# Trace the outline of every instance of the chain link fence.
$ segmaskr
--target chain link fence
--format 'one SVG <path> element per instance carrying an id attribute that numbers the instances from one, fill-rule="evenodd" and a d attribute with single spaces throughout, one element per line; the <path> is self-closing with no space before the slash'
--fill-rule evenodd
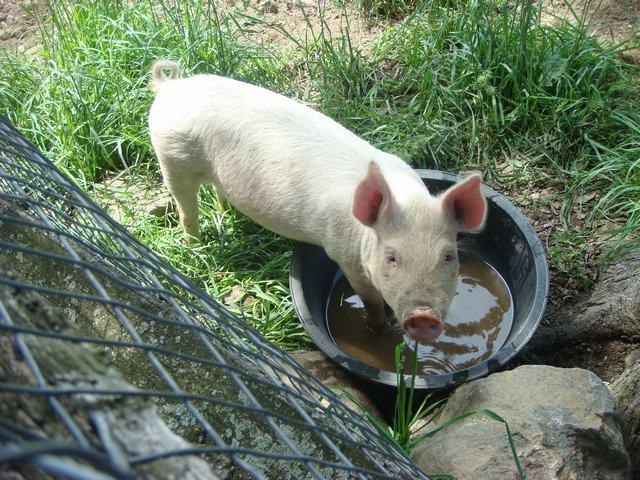
<path id="1" fill-rule="evenodd" d="M 283 352 L 263 339 L 258 332 L 233 316 L 116 223 L 18 133 L 5 119 L 0 122 L 0 478 L 128 479 L 133 478 L 218 479 L 428 479 L 409 460 L 375 432 L 366 421 Z"/>

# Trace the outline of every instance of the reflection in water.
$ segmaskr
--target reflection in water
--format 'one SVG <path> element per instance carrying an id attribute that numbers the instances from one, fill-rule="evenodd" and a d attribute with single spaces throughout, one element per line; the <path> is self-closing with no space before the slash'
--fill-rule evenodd
<path id="1" fill-rule="evenodd" d="M 487 359 L 504 344 L 510 332 L 513 320 L 512 298 L 504 279 L 490 266 L 480 260 L 461 265 L 456 294 L 447 315 L 443 334 L 430 345 L 418 345 L 418 374 L 437 374 L 462 370 Z M 353 291 L 344 277 L 340 277 L 332 289 L 327 307 L 327 315 L 330 333 L 338 347 L 349 355 L 365 363 L 380 369 L 395 371 L 394 356 L 394 346 L 402 342 L 409 346 L 405 370 L 408 374 L 412 363 L 414 341 L 398 333 L 377 334 L 369 331 L 365 322 L 363 305 L 360 299 Z"/>

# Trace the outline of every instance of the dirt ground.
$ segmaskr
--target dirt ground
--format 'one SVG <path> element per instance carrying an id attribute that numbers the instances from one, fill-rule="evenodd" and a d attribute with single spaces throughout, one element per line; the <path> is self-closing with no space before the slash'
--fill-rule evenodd
<path id="1" fill-rule="evenodd" d="M 37 23 L 30 13 L 31 9 L 31 1 L 27 0 L 22 1 L 10 0 L 0 0 L 0 47 L 17 50 L 27 50 L 31 48 L 35 45 L 37 32 Z"/>
<path id="2" fill-rule="evenodd" d="M 571 9 L 567 7 L 566 0 L 545 0 L 542 16 L 542 20 L 545 24 L 565 20 L 575 23 L 576 18 L 585 18 L 586 22 L 601 39 L 615 43 L 624 42 L 640 35 L 640 0 L 579 0 L 574 2 Z M 640 65 L 640 48 L 633 48 L 621 54 L 627 61 Z"/>
<path id="3" fill-rule="evenodd" d="M 640 0 L 575 0 L 569 9 L 566 0 L 544 0 L 542 18 L 543 22 L 548 23 L 585 16 L 587 22 L 602 39 L 621 41 L 640 35 Z M 307 20 L 313 25 L 315 32 L 319 30 L 319 13 L 324 13 L 324 19 L 329 30 L 335 33 L 346 26 L 342 8 L 327 0 L 225 0 L 226 8 L 234 8 L 251 15 L 259 15 L 275 24 L 280 24 L 299 38 L 304 38 L 305 34 L 311 34 L 307 25 Z M 39 8 L 43 0 L 0 0 L 0 47 L 15 49 L 28 49 L 33 47 L 37 24 L 30 12 L 35 8 Z M 385 19 L 365 18 L 358 9 L 353 6 L 354 2 L 345 2 L 352 42 L 365 52 L 376 37 L 385 29 L 390 21 Z M 257 35 L 266 42 L 280 46 L 290 42 L 285 36 L 268 27 L 256 27 Z M 640 52 L 636 48 L 629 58 L 640 61 Z"/>
<path id="4" fill-rule="evenodd" d="M 350 37 L 358 48 L 365 52 L 369 50 L 375 38 L 379 36 L 387 26 L 386 22 L 375 21 L 365 18 L 359 9 L 355 8 L 354 2 L 346 2 L 345 7 L 338 7 L 327 1 L 307 0 L 264 0 L 238 1 L 228 0 L 227 5 L 249 14 L 258 13 L 269 23 L 275 26 L 281 26 L 295 37 L 299 39 L 312 38 L 320 33 L 322 26 L 319 18 L 323 18 L 325 30 L 336 36 L 348 27 Z M 253 37 L 279 49 L 295 46 L 294 42 L 289 38 L 270 26 L 256 25 Z"/>
<path id="5" fill-rule="evenodd" d="M 321 30 L 321 12 L 326 26 L 335 35 L 345 28 L 348 16 L 352 42 L 358 48 L 366 52 L 376 37 L 380 35 L 389 24 L 389 20 L 367 18 L 353 7 L 346 7 L 347 18 L 342 9 L 336 6 L 335 2 L 310 0 L 226 0 L 225 7 L 237 9 L 249 16 L 260 16 L 274 25 L 280 25 L 299 38 L 316 34 Z M 543 21 L 548 23 L 574 19 L 586 15 L 589 24 L 602 39 L 619 42 L 640 35 L 640 0 L 577 0 L 570 9 L 563 0 L 545 0 L 543 7 Z M 543 242 L 548 247 L 550 237 L 565 228 L 560 221 L 560 192 L 519 185 L 518 190 L 510 191 L 498 188 L 504 194 L 510 197 L 527 216 Z M 0 47 L 37 53 L 37 23 L 29 13 L 40 5 L 39 0 L 0 0 Z M 590 347 L 578 348 L 560 352 L 546 360 L 557 366 L 578 366 L 592 370 L 608 382 L 623 370 L 625 357 L 636 348 L 632 345 L 620 342 L 603 351 L 596 351 Z M 579 293 L 580 283 L 574 278 L 556 270 L 551 271 L 551 294 L 549 300 L 547 317 Z M 292 41 L 274 28 L 256 23 L 250 36 L 279 48 L 294 46 Z M 572 217 L 575 223 L 584 221 L 589 204 L 595 198 L 585 198 L 576 204 Z M 600 252 L 596 245 L 581 252 L 584 266 L 593 265 Z M 623 53 L 625 60 L 640 64 L 640 48 Z"/>

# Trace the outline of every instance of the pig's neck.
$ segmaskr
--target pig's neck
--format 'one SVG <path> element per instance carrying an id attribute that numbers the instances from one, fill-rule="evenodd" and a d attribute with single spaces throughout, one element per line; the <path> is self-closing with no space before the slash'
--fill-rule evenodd
<path id="1" fill-rule="evenodd" d="M 318 241 L 317 244 L 323 246 L 329 257 L 339 264 L 342 270 L 353 276 L 360 277 L 363 281 L 368 275 L 363 265 L 370 256 L 373 241 L 370 237 L 372 230 L 356 221 L 351 215 L 351 211 L 329 214 L 326 222 L 322 222 L 325 226 L 321 236 L 322 240 Z M 337 218 L 348 218 L 351 217 L 350 221 L 336 221 Z"/>
<path id="2" fill-rule="evenodd" d="M 377 243 L 376 234 L 372 228 L 362 226 L 359 233 L 360 247 L 360 263 L 361 263 L 364 276 L 373 284 L 370 267 L 375 261 L 375 249 L 374 247 Z"/>

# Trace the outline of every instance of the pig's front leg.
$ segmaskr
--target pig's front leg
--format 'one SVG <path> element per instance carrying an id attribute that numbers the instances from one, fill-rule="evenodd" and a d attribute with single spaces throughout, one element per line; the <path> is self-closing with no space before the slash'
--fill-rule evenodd
<path id="1" fill-rule="evenodd" d="M 360 293 L 358 293 L 364 304 L 366 313 L 367 327 L 372 331 L 378 333 L 390 333 L 393 329 L 391 323 L 386 315 L 385 305 L 384 300 L 367 298 Z"/>
<path id="2" fill-rule="evenodd" d="M 380 294 L 370 283 L 367 278 L 362 275 L 342 271 L 351 286 L 363 302 L 365 308 L 367 325 L 369 329 L 375 332 L 382 333 L 390 332 L 392 329 L 391 325 L 386 315 L 384 299 Z"/>

